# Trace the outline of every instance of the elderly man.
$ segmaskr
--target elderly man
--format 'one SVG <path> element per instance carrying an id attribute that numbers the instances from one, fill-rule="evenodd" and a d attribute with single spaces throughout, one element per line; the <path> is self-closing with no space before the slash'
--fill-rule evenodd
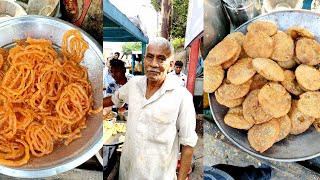
<path id="1" fill-rule="evenodd" d="M 151 40 L 147 48 L 145 58 L 144 64 L 146 75 L 133 77 L 128 83 L 123 86 L 110 97 L 104 98 L 103 106 L 110 106 L 113 104 L 120 106 L 124 103 L 129 104 L 129 112 L 127 126 L 126 138 L 121 156 L 119 177 L 123 180 L 138 180 L 142 179 L 163 180 L 170 180 L 174 179 L 185 180 L 190 167 L 194 147 L 197 141 L 197 135 L 195 131 L 195 127 L 196 121 L 192 95 L 184 88 L 180 86 L 178 78 L 167 78 L 167 72 L 173 65 L 172 54 L 173 56 L 173 46 L 165 38 L 156 38 Z M 176 167 L 178 159 L 180 145 L 182 145 L 181 156 L 181 163 L 177 178 L 176 174 Z"/>

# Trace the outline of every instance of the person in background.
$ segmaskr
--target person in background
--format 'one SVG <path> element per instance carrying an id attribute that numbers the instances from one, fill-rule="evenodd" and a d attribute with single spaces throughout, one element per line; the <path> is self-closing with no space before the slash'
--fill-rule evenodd
<path id="1" fill-rule="evenodd" d="M 106 97 L 107 94 L 106 93 L 107 88 L 109 84 L 115 82 L 115 81 L 112 77 L 109 72 L 110 66 L 110 62 L 113 58 L 113 56 L 111 56 L 107 58 L 105 62 L 105 67 L 103 69 L 103 97 Z"/>
<path id="2" fill-rule="evenodd" d="M 187 83 L 187 77 L 184 73 L 180 72 L 182 71 L 183 64 L 182 62 L 178 60 L 179 61 L 176 61 L 174 65 L 174 70 L 168 74 L 172 76 L 176 76 L 178 77 L 180 81 L 180 85 L 183 87 L 186 87 Z"/>
<path id="3" fill-rule="evenodd" d="M 133 76 L 134 75 L 128 74 L 126 76 L 126 69 L 125 64 L 123 61 L 114 59 L 110 61 L 110 66 L 109 73 L 112 77 L 114 80 L 113 82 L 109 83 L 109 84 L 106 90 L 106 96 L 111 96 L 116 91 L 130 80 Z M 128 108 L 128 106 L 129 105 L 125 104 L 120 109 L 124 110 Z M 113 106 L 113 108 L 118 108 L 115 106 Z"/>
<path id="4" fill-rule="evenodd" d="M 107 95 L 111 95 L 121 87 L 129 81 L 129 79 L 133 77 L 133 75 L 129 74 L 126 75 L 126 69 L 125 64 L 123 61 L 114 59 L 110 61 L 110 67 L 109 72 L 112 77 L 115 81 L 110 83 L 106 89 Z"/>
<path id="5" fill-rule="evenodd" d="M 123 148 L 120 163 L 119 180 L 156 179 L 185 180 L 190 169 L 193 151 L 193 147 L 196 145 L 198 137 L 195 131 L 196 121 L 196 116 L 193 102 L 193 98 L 189 91 L 179 85 L 179 81 L 177 77 L 167 77 L 168 70 L 173 66 L 173 60 L 172 56 L 174 50 L 172 45 L 168 40 L 158 37 L 150 41 L 146 51 L 144 60 L 145 76 L 133 76 L 130 81 L 116 91 L 111 97 L 107 97 L 103 99 L 103 106 L 108 107 L 114 104 L 120 107 L 124 103 L 129 103 L 126 137 Z M 177 177 L 176 170 L 180 148 L 180 144 L 182 148 L 179 171 Z"/>
<path id="6" fill-rule="evenodd" d="M 114 54 L 114 58 L 112 58 L 117 60 L 118 58 L 119 60 L 120 54 L 119 52 L 115 52 Z"/>

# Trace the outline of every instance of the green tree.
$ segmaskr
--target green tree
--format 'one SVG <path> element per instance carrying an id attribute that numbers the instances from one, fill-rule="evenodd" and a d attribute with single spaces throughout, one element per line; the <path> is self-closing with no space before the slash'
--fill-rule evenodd
<path id="1" fill-rule="evenodd" d="M 187 21 L 188 8 L 189 0 L 172 0 L 172 5 L 173 7 L 171 21 L 172 24 L 170 34 L 170 39 L 179 38 L 185 37 L 185 33 L 186 29 Z M 151 0 L 151 3 L 156 11 L 158 12 L 162 12 L 161 11 L 162 0 Z"/>
<path id="2" fill-rule="evenodd" d="M 133 50 L 134 51 L 137 51 L 142 50 L 142 43 L 140 42 L 126 42 L 128 43 L 124 43 L 122 46 L 122 52 L 125 54 L 131 54 Z"/>
<path id="3" fill-rule="evenodd" d="M 179 38 L 185 37 L 185 33 L 187 24 L 187 22 L 188 6 L 189 0 L 173 0 L 173 6 L 172 21 L 171 38 L 176 38 L 181 37 Z"/>
<path id="4" fill-rule="evenodd" d="M 173 39 L 172 38 L 171 42 L 174 47 L 175 50 L 177 50 L 184 47 L 184 44 L 185 38 L 178 37 Z"/>
<path id="5" fill-rule="evenodd" d="M 162 0 L 151 0 L 151 3 L 156 11 L 156 12 L 160 12 L 161 10 L 161 4 Z"/>

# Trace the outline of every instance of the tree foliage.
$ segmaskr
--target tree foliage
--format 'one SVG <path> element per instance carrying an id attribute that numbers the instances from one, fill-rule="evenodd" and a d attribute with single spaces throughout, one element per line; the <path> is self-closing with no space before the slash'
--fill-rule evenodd
<path id="1" fill-rule="evenodd" d="M 124 43 L 122 46 L 122 52 L 125 54 L 131 54 L 133 50 L 134 51 L 138 51 L 140 50 L 141 52 L 142 48 L 142 43 L 140 42 L 126 42 L 128 43 Z"/>
<path id="2" fill-rule="evenodd" d="M 172 25 L 170 34 L 170 38 L 172 39 L 185 36 L 185 32 L 187 23 L 187 19 L 188 9 L 189 0 L 172 0 L 173 7 L 172 18 Z M 151 0 L 151 3 L 156 11 L 159 12 L 161 12 L 161 6 L 162 0 Z"/>
<path id="3" fill-rule="evenodd" d="M 162 0 L 151 0 L 151 3 L 156 11 L 156 12 L 160 12 L 161 10 L 161 4 Z"/>
<path id="4" fill-rule="evenodd" d="M 178 37 L 173 39 L 172 38 L 171 42 L 174 47 L 175 51 L 176 50 L 180 48 L 183 48 L 184 46 L 184 44 L 185 38 Z"/>
<path id="5" fill-rule="evenodd" d="M 184 37 L 185 37 L 185 33 L 187 24 L 187 22 L 188 6 L 189 0 L 173 0 L 173 6 L 172 21 L 171 38 Z"/>

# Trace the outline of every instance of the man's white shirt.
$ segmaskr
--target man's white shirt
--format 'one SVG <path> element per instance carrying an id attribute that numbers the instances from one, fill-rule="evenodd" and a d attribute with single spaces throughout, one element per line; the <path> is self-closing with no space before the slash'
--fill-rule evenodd
<path id="1" fill-rule="evenodd" d="M 174 69 L 172 72 L 168 73 L 168 75 L 173 76 L 174 76 L 178 77 L 180 81 L 180 85 L 183 87 L 186 87 L 187 83 L 187 76 L 183 73 L 181 71 L 179 75 L 175 73 Z"/>
<path id="2" fill-rule="evenodd" d="M 192 96 L 187 89 L 178 85 L 179 78 L 167 76 L 166 80 L 158 91 L 148 99 L 145 98 L 146 92 L 147 80 L 147 76 L 135 76 L 126 84 L 112 95 L 112 102 L 119 107 L 124 103 L 129 104 L 126 138 L 121 156 L 119 176 L 120 180 L 161 179 L 176 179 L 176 167 L 178 159 L 180 144 L 194 147 L 197 142 L 197 135 L 195 131 L 196 117 Z"/>

